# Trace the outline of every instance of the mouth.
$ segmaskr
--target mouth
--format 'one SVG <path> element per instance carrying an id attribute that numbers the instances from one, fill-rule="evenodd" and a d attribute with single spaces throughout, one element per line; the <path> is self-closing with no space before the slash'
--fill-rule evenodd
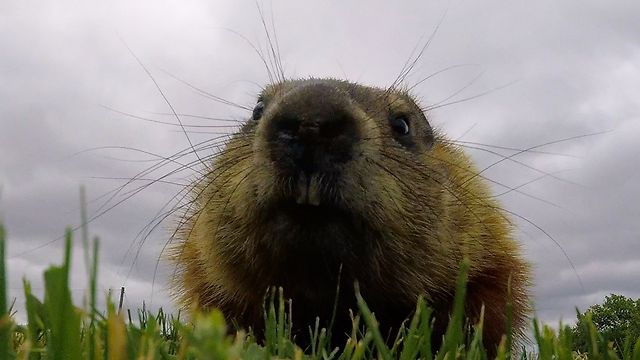
<path id="1" fill-rule="evenodd" d="M 326 203 L 303 203 L 288 201 L 279 203 L 277 212 L 285 216 L 291 222 L 297 224 L 301 227 L 308 229 L 314 229 L 325 228 L 329 225 L 341 224 L 346 223 L 351 223 L 354 215 L 340 206 Z"/>
<path id="2" fill-rule="evenodd" d="M 332 207 L 349 208 L 345 198 L 345 194 L 349 193 L 349 183 L 345 181 L 344 173 L 341 168 L 335 169 L 331 171 L 307 171 L 295 168 L 279 169 L 270 174 L 273 178 L 273 183 L 277 184 L 270 196 L 276 203 L 289 202 L 302 206 L 304 205 L 312 207 L 327 205 Z"/>
<path id="3" fill-rule="evenodd" d="M 319 256 L 341 262 L 351 258 L 355 255 L 354 249 L 365 249 L 364 239 L 369 238 L 368 233 L 372 231 L 365 218 L 346 204 L 335 200 L 335 196 L 322 196 L 323 192 L 316 185 L 304 186 L 299 186 L 300 193 L 295 196 L 280 198 L 265 209 L 265 231 L 269 233 L 267 237 L 279 245 L 279 249 L 300 257 L 302 253 L 314 258 Z M 315 184 L 312 180 L 306 184 Z"/>

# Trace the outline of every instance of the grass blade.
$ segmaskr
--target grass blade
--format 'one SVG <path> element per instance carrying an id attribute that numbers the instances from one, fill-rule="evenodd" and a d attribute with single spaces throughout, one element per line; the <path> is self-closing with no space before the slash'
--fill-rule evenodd
<path id="1" fill-rule="evenodd" d="M 367 332 L 371 334 L 372 338 L 377 350 L 380 357 L 385 360 L 392 360 L 393 358 L 390 352 L 385 343 L 381 334 L 376 320 L 373 314 L 370 310 L 366 304 L 359 291 L 359 287 L 356 282 L 355 290 L 357 301 L 358 307 L 367 326 L 368 330 Z"/>
<path id="2" fill-rule="evenodd" d="M 45 305 L 50 323 L 49 322 L 51 338 L 47 340 L 52 342 L 51 350 L 53 359 L 65 359 L 72 360 L 81 359 L 82 350 L 81 347 L 80 316 L 73 305 L 68 283 L 71 258 L 71 249 L 72 239 L 71 230 L 67 230 L 65 245 L 65 260 L 63 265 L 59 267 L 53 266 L 45 272 Z"/>
<path id="3" fill-rule="evenodd" d="M 0 223 L 0 359 L 9 359 L 12 354 L 12 321 L 9 313 L 7 301 L 6 265 L 5 260 L 5 246 L 6 234 L 4 225 Z"/>

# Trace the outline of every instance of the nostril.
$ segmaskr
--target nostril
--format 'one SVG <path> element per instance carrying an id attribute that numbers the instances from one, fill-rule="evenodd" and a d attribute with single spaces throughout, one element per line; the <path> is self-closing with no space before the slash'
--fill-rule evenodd
<path id="1" fill-rule="evenodd" d="M 297 92 L 292 93 L 280 101 L 280 108 L 271 112 L 270 116 L 263 121 L 270 134 L 271 139 L 277 139 L 287 142 L 296 141 L 312 144 L 331 144 L 348 135 L 355 135 L 356 131 L 354 115 L 347 104 L 339 98 L 330 98 L 336 95 L 331 92 L 318 99 L 317 89 L 304 87 Z"/>
<path id="2" fill-rule="evenodd" d="M 324 121 L 320 123 L 320 137 L 327 139 L 332 139 L 337 137 L 347 132 L 349 121 L 342 116 L 337 116 L 337 117 Z"/>
<path id="3" fill-rule="evenodd" d="M 276 130 L 278 137 L 283 138 L 290 138 L 297 137 L 300 131 L 300 124 L 301 124 L 300 120 L 292 117 L 281 117 L 276 123 Z"/>

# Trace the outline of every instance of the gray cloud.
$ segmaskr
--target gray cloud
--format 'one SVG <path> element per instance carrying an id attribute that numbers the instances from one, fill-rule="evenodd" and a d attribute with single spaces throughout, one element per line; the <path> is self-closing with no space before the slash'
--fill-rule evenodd
<path id="1" fill-rule="evenodd" d="M 401 3 L 329 4 L 318 2 L 266 5 L 265 20 L 275 25 L 279 55 L 288 76 L 336 76 L 385 87 L 396 79 L 415 47 L 432 41 L 405 83 L 410 86 L 424 80 L 413 91 L 428 107 L 463 91 L 445 102 L 465 101 L 437 108 L 428 114 L 435 125 L 467 147 L 482 169 L 496 163 L 484 172 L 507 208 L 513 212 L 527 256 L 536 264 L 536 305 L 539 317 L 548 322 L 573 319 L 575 305 L 583 309 L 612 292 L 640 298 L 639 272 L 640 152 L 636 139 L 640 136 L 640 28 L 636 27 L 640 5 L 619 0 L 603 4 L 581 1 L 517 3 L 459 1 L 430 3 L 415 1 Z M 0 5 L 0 84 L 0 177 L 3 217 L 9 231 L 10 279 L 11 295 L 21 300 L 22 275 L 26 275 L 40 289 L 42 269 L 62 260 L 63 228 L 80 223 L 78 186 L 87 185 L 90 215 L 117 205 L 91 222 L 91 232 L 101 238 L 101 290 L 127 288 L 126 306 L 136 307 L 153 297 L 153 306 L 171 306 L 164 288 L 169 269 L 156 273 L 156 263 L 170 232 L 170 222 L 164 222 L 146 238 L 146 227 L 172 207 L 172 198 L 198 169 L 186 165 L 196 158 L 184 155 L 127 185 L 127 180 L 190 146 L 159 89 L 178 113 L 232 120 L 247 118 L 248 111 L 208 99 L 189 85 L 249 108 L 255 95 L 270 76 L 252 46 L 259 46 L 267 57 L 268 45 L 256 5 L 253 1 L 225 2 L 183 1 L 91 4 L 68 0 L 47 5 L 32 1 Z M 208 126 L 188 129 L 193 144 L 233 131 L 235 123 L 180 117 L 185 124 Z M 80 301 L 85 282 L 81 251 L 76 243 L 73 285 L 75 298 Z M 507 160 L 499 161 L 514 152 L 471 143 L 523 149 L 550 143 Z M 552 143 L 589 133 L 593 136 Z M 144 121 L 136 116 L 172 124 Z M 459 65 L 432 77 L 437 71 Z"/>

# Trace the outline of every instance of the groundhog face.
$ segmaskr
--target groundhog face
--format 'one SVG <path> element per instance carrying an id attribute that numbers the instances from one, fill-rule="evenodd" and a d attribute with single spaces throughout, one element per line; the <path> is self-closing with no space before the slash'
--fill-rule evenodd
<path id="1" fill-rule="evenodd" d="M 417 181 L 423 182 L 425 154 L 432 150 L 435 140 L 434 133 L 421 109 L 407 93 L 399 90 L 371 88 L 343 81 L 328 79 L 291 80 L 268 86 L 259 96 L 251 117 L 239 135 L 243 142 L 249 142 L 252 151 L 246 163 L 250 171 L 233 179 L 237 184 L 236 193 L 249 193 L 255 198 L 250 202 L 259 217 L 266 219 L 265 230 L 273 235 L 264 237 L 280 244 L 304 238 L 313 250 L 318 243 L 323 248 L 330 248 L 340 258 L 357 246 L 362 249 L 371 245 L 371 238 L 381 238 L 373 233 L 389 230 L 395 224 L 402 226 L 414 206 L 409 206 Z"/>
<path id="2" fill-rule="evenodd" d="M 420 157 L 432 147 L 434 139 L 433 132 L 423 113 L 413 100 L 403 92 L 370 88 L 342 81 L 322 79 L 311 79 L 284 82 L 267 87 L 259 97 L 251 118 L 243 130 L 247 133 L 255 133 L 254 148 L 259 162 L 268 167 L 268 177 L 283 185 L 273 196 L 280 201 L 292 201 L 299 205 L 317 206 L 322 204 L 344 206 L 345 192 L 357 191 L 352 187 L 365 188 L 362 180 L 367 160 L 384 161 L 381 157 L 384 153 L 394 154 L 399 152 L 404 156 Z"/>

